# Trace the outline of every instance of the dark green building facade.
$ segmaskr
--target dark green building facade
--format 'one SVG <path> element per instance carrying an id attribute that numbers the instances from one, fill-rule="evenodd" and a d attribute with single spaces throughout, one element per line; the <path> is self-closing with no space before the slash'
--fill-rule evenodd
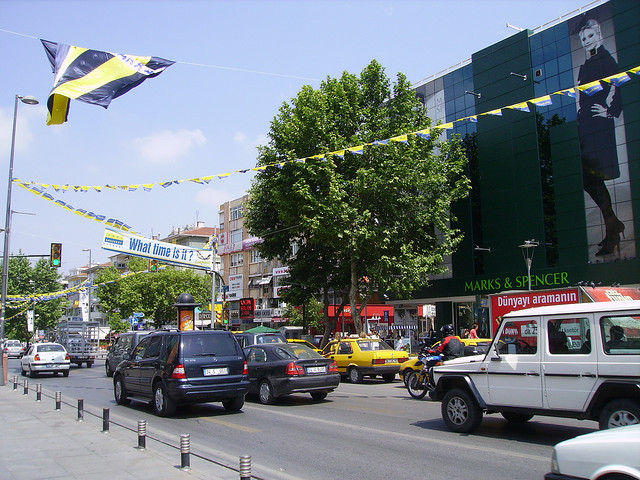
<path id="1" fill-rule="evenodd" d="M 488 326 L 488 296 L 500 292 L 529 289 L 529 277 L 532 290 L 564 288 L 580 284 L 640 286 L 639 234 L 640 190 L 640 74 L 640 2 L 633 0 L 612 0 L 539 31 L 524 30 L 473 54 L 470 63 L 415 88 L 436 122 L 454 122 L 447 135 L 460 134 L 467 146 L 472 191 L 470 197 L 455 207 L 456 226 L 464 233 L 464 240 L 449 262 L 450 273 L 430 280 L 430 284 L 408 301 L 395 302 L 403 305 L 436 303 L 437 326 L 452 322 L 459 330 L 477 320 Z M 527 258 L 532 256 L 529 275 Z"/>

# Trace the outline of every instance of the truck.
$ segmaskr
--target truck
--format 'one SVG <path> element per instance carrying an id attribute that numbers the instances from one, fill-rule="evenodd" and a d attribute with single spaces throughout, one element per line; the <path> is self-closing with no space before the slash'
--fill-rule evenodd
<path id="1" fill-rule="evenodd" d="M 99 330 L 99 322 L 95 321 L 63 321 L 58 324 L 55 335 L 55 341 L 64 346 L 69 355 L 71 363 L 80 366 L 85 363 L 88 368 L 91 368 L 98 354 Z"/>

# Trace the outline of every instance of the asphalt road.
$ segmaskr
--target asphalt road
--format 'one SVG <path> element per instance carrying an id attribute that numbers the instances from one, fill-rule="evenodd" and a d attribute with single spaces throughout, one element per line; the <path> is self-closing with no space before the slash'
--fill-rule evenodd
<path id="1" fill-rule="evenodd" d="M 111 380 L 105 375 L 103 361 L 98 361 L 91 369 L 73 367 L 69 377 L 42 376 L 29 380 L 30 385 L 41 384 L 44 394 L 62 393 L 64 408 L 76 408 L 78 399 L 83 399 L 86 411 L 101 416 L 103 408 L 109 407 L 111 421 L 135 428 L 139 419 L 147 420 L 148 447 L 153 448 L 154 439 L 178 445 L 180 434 L 191 434 L 191 452 L 228 465 L 237 465 L 239 455 L 251 455 L 254 475 L 267 479 L 292 479 L 319 480 L 336 479 L 445 478 L 449 480 L 541 479 L 549 471 L 552 446 L 559 442 L 598 429 L 595 422 L 543 417 L 535 417 L 525 425 L 512 425 L 497 415 L 486 416 L 480 428 L 472 435 L 449 433 L 441 419 L 439 403 L 411 398 L 399 379 L 388 385 L 377 379 L 357 385 L 344 382 L 323 402 L 314 402 L 308 394 L 283 397 L 277 405 L 263 406 L 249 396 L 241 413 L 227 413 L 221 405 L 213 403 L 179 408 L 175 418 L 157 418 L 148 405 L 134 402 L 126 407 L 115 405 Z M 9 359 L 9 383 L 19 372 L 19 360 Z"/>

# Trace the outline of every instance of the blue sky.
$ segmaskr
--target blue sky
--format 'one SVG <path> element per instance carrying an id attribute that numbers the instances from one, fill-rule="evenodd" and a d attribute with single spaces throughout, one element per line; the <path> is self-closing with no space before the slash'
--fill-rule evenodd
<path id="1" fill-rule="evenodd" d="M 265 143 L 270 122 L 283 102 L 291 100 L 305 84 L 317 87 L 326 76 L 337 77 L 345 70 L 357 75 L 373 58 L 379 61 L 392 79 L 400 71 L 414 84 L 470 58 L 473 53 L 517 32 L 505 24 L 534 29 L 592 3 L 588 0 L 446 0 L 405 1 L 343 0 L 307 1 L 183 0 L 127 1 L 1 0 L 0 5 L 0 61 L 3 66 L 0 87 L 0 210 L 4 215 L 15 94 L 35 96 L 41 102 L 38 106 L 18 105 L 17 136 L 13 176 L 21 180 L 64 185 L 126 185 L 156 183 L 232 172 L 255 166 L 256 146 Z M 46 101 L 53 84 L 53 74 L 39 39 L 116 53 L 158 56 L 178 62 L 159 75 L 113 101 L 107 109 L 72 100 L 67 124 L 46 127 Z M 170 234 L 171 229 L 204 221 L 208 227 L 217 225 L 219 204 L 245 194 L 253 175 L 236 173 L 205 185 L 188 182 L 165 189 L 157 185 L 149 192 L 108 191 L 79 193 L 46 191 L 55 197 L 76 207 L 117 218 L 145 236 Z M 13 214 L 10 252 L 48 255 L 50 242 L 63 242 L 63 273 L 88 263 L 88 247 L 94 262 L 106 262 L 110 253 L 101 249 L 104 224 L 75 215 L 13 184 L 12 210 L 35 215 Z"/>

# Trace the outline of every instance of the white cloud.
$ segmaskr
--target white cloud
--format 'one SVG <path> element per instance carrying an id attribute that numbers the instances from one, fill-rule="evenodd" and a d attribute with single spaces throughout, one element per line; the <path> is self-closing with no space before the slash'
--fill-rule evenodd
<path id="1" fill-rule="evenodd" d="M 234 134 L 233 139 L 236 143 L 242 146 L 245 150 L 249 151 L 253 154 L 257 154 L 257 147 L 260 145 L 265 145 L 268 140 L 267 136 L 264 134 L 260 134 L 256 135 L 252 140 L 246 133 L 238 131 Z"/>
<path id="2" fill-rule="evenodd" d="M 206 138 L 202 131 L 198 129 L 196 130 L 162 131 L 148 136 L 132 140 L 131 144 L 146 162 L 160 164 L 170 164 L 178 161 L 190 153 L 193 148 L 206 144 Z"/>

